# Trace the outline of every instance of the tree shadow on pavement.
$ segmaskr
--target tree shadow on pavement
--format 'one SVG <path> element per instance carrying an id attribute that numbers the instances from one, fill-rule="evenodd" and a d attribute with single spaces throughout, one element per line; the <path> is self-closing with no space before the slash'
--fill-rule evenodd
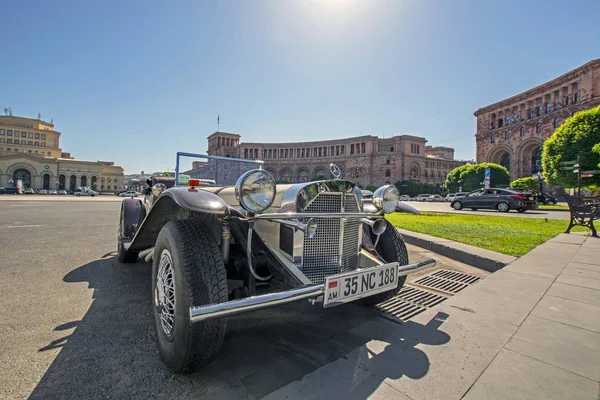
<path id="1" fill-rule="evenodd" d="M 63 278 L 66 283 L 87 282 L 93 293 L 93 303 L 80 321 L 64 321 L 55 330 L 74 329 L 73 333 L 49 343 L 38 351 L 63 347 L 32 393 L 31 398 L 91 399 L 96 398 L 245 398 L 249 396 L 260 398 L 321 369 L 347 355 L 352 366 L 372 373 L 386 371 L 382 376 L 397 378 L 404 375 L 413 378 L 424 376 L 428 370 L 427 355 L 414 347 L 419 343 L 440 344 L 449 341 L 448 335 L 438 330 L 435 322 L 424 325 L 409 322 L 401 326 L 383 319 L 374 310 L 350 304 L 328 309 L 300 302 L 229 318 L 224 348 L 212 363 L 190 375 L 175 375 L 168 371 L 161 362 L 155 343 L 151 307 L 151 266 L 141 261 L 134 264 L 121 264 L 114 256 L 90 262 L 70 272 Z M 365 345 L 373 339 L 388 343 L 384 351 L 370 357 Z M 359 393 L 377 389 L 370 380 Z M 344 393 L 355 395 L 349 386 L 333 397 L 338 398 Z"/>

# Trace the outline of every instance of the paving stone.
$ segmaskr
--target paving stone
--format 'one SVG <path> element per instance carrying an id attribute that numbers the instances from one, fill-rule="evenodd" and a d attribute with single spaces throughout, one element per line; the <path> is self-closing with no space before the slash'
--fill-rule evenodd
<path id="1" fill-rule="evenodd" d="M 564 270 L 562 274 L 557 278 L 557 282 L 593 289 L 600 290 L 600 271 L 593 271 L 585 269 L 573 268 L 569 268 Z"/>
<path id="2" fill-rule="evenodd" d="M 553 282 L 552 278 L 541 277 L 501 270 L 492 274 L 482 281 L 446 301 L 445 305 L 451 305 L 469 311 L 516 325 L 521 324 L 525 318 L 534 307 Z"/>
<path id="3" fill-rule="evenodd" d="M 587 255 L 582 253 L 583 254 L 577 254 L 573 257 L 571 261 L 574 262 L 585 263 L 595 265 L 600 265 L 600 256 L 597 254 L 591 254 Z"/>
<path id="4" fill-rule="evenodd" d="M 587 237 L 583 236 L 566 234 L 563 233 L 549 240 L 549 242 L 553 242 L 574 244 L 578 244 L 580 245 L 584 243 Z"/>
<path id="5" fill-rule="evenodd" d="M 600 334 L 554 321 L 530 316 L 525 321 L 519 328 L 512 338 L 504 347 L 517 352 L 596 381 L 600 381 Z"/>
<path id="6" fill-rule="evenodd" d="M 451 307 L 442 305 L 427 311 L 404 324 L 396 332 L 395 338 L 387 341 L 374 340 L 357 349 L 346 356 L 349 361 L 385 380 L 389 385 L 413 399 L 439 399 L 460 398 L 516 330 L 516 326 L 501 321 Z"/>
<path id="7" fill-rule="evenodd" d="M 479 400 L 483 399 L 490 400 L 498 399 L 523 400 L 562 400 L 566 399 L 591 400 L 598 400 L 599 383 L 556 367 L 509 350 L 503 349 L 485 371 L 465 396 L 464 400 Z"/>
<path id="8" fill-rule="evenodd" d="M 550 288 L 547 293 L 547 295 L 569 299 L 598 306 L 600 306 L 600 290 L 591 289 L 572 285 L 555 282 Z"/>
<path id="9" fill-rule="evenodd" d="M 566 268 L 576 268 L 589 270 L 594 271 L 600 271 L 600 265 L 590 264 L 584 263 L 570 262 L 567 266 Z"/>
<path id="10" fill-rule="evenodd" d="M 597 332 L 600 332 L 600 306 L 593 305 L 563 298 L 546 295 L 538 304 L 532 312 L 531 315 L 556 321 Z"/>

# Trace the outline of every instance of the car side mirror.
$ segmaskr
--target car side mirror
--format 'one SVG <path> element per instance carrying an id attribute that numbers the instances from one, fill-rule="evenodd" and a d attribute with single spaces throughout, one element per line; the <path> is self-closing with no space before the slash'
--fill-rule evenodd
<path id="1" fill-rule="evenodd" d="M 158 183 L 154 185 L 152 189 L 152 192 L 154 196 L 159 196 L 163 191 L 167 189 L 165 184 L 162 183 Z"/>

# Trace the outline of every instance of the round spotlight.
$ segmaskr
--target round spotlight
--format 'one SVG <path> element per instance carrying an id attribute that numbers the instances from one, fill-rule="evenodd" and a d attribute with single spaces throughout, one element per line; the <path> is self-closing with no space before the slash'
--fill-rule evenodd
<path id="1" fill-rule="evenodd" d="M 400 197 L 398 191 L 394 185 L 386 185 L 377 189 L 373 195 L 373 203 L 378 210 L 382 210 L 386 213 L 391 213 L 395 211 Z"/>
<path id="2" fill-rule="evenodd" d="M 251 170 L 241 175 L 235 186 L 235 193 L 237 200 L 242 207 L 246 210 L 253 213 L 261 213 L 268 209 L 272 204 L 276 195 L 276 183 L 274 177 L 268 172 L 264 170 Z"/>

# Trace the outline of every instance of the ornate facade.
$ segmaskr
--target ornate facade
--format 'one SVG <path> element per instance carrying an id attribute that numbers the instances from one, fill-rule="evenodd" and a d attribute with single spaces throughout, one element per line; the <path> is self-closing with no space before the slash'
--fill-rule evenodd
<path id="1" fill-rule="evenodd" d="M 426 146 L 426 138 L 408 135 L 401 135 L 383 139 L 376 136 L 362 136 L 343 139 L 311 142 L 281 143 L 241 143 L 241 135 L 224 132 L 216 132 L 208 137 L 208 154 L 213 155 L 251 159 L 261 159 L 265 161 L 265 169 L 269 171 L 280 181 L 291 182 L 304 182 L 319 177 L 329 177 L 329 164 L 334 163 L 342 169 L 344 177 L 364 187 L 369 185 L 378 186 L 404 180 L 412 180 L 437 185 L 442 185 L 448 172 L 466 162 L 454 160 L 454 148 Z"/>
<path id="2" fill-rule="evenodd" d="M 594 107 L 600 104 L 600 58 L 589 62 L 559 77 L 525 92 L 477 110 L 474 114 L 477 119 L 477 132 L 476 136 L 477 152 L 477 162 L 494 162 L 505 166 L 510 172 L 512 179 L 534 175 L 541 170 L 541 154 L 544 141 L 551 136 L 555 129 L 576 112 Z"/>
<path id="3" fill-rule="evenodd" d="M 115 166 L 113 161 L 84 161 L 74 159 L 71 154 L 63 151 L 59 146 L 60 132 L 54 130 L 54 125 L 40 120 L 9 116 L 0 116 L 0 187 L 14 187 L 20 182 L 22 188 L 67 190 L 72 191 L 79 187 L 89 187 L 100 192 L 115 193 L 125 189 L 123 170 L 120 166 Z"/>

